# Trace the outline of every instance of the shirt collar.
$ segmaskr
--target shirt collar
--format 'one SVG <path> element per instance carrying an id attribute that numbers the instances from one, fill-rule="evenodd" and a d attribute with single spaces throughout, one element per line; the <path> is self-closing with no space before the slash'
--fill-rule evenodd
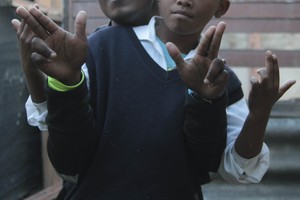
<path id="1" fill-rule="evenodd" d="M 156 35 L 155 24 L 157 19 L 161 19 L 161 17 L 157 16 L 153 16 L 155 17 L 152 17 L 147 25 L 138 26 L 133 28 L 139 40 L 141 41 L 145 40 L 153 43 L 156 39 Z"/>
<path id="2" fill-rule="evenodd" d="M 134 27 L 133 26 L 134 32 L 135 32 L 137 36 L 140 41 L 148 41 L 152 43 L 154 43 L 157 39 L 156 33 L 155 26 L 157 20 L 161 20 L 163 18 L 159 16 L 153 16 L 150 20 L 148 24 L 149 25 L 145 25 Z M 192 50 L 185 56 L 185 60 L 191 59 L 194 55 L 195 54 L 195 50 Z"/>

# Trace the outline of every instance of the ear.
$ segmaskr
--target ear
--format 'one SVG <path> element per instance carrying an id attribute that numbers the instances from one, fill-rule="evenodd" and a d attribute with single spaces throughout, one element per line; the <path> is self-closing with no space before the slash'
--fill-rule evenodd
<path id="1" fill-rule="evenodd" d="M 222 16 L 226 13 L 230 6 L 230 1 L 228 0 L 219 0 L 221 1 L 218 9 L 215 14 L 216 19 L 217 18 L 220 18 Z"/>

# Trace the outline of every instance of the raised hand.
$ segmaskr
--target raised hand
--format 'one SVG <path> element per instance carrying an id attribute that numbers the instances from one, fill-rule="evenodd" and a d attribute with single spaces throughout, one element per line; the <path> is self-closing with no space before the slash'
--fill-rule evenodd
<path id="1" fill-rule="evenodd" d="M 216 27 L 212 26 L 206 31 L 196 49 L 196 52 L 193 58 L 188 61 L 184 61 L 184 60 L 181 56 L 179 49 L 175 45 L 171 43 L 167 43 L 167 48 L 171 56 L 175 62 L 178 71 L 180 75 L 186 86 L 195 92 L 201 97 L 208 99 L 213 99 L 217 98 L 223 94 L 226 88 L 229 76 L 227 71 L 224 68 L 224 64 L 222 60 L 218 58 L 218 54 L 221 42 L 222 37 L 226 27 L 226 25 L 224 22 L 220 22 Z"/>
<path id="2" fill-rule="evenodd" d="M 86 24 L 86 14 L 84 11 L 80 11 L 77 15 L 75 21 L 75 33 L 73 34 L 64 30 L 39 10 L 33 7 L 28 10 L 20 6 L 16 11 L 36 35 L 37 37 L 33 38 L 32 43 L 32 50 L 33 52 L 31 56 L 33 62 L 45 73 L 49 76 L 55 78 L 65 84 L 70 85 L 76 84 L 80 81 L 81 71 L 81 67 L 85 61 L 87 52 L 87 40 L 85 32 Z"/>
<path id="3" fill-rule="evenodd" d="M 279 99 L 296 81 L 294 80 L 290 80 L 285 83 L 279 87 L 280 78 L 279 75 L 279 68 L 278 61 L 276 55 L 271 52 L 272 51 L 267 51 L 265 57 L 265 67 L 258 69 L 257 72 L 259 75 L 259 77 L 252 77 L 250 81 L 251 81 L 252 87 L 248 97 L 249 103 L 249 107 L 250 113 L 259 118 L 262 117 L 269 116 L 271 111 L 272 107 Z"/>
<path id="4" fill-rule="evenodd" d="M 31 46 L 32 40 L 35 36 L 35 34 L 31 31 L 30 27 L 26 24 L 24 20 L 21 20 L 21 22 L 17 19 L 13 19 L 12 24 L 16 31 L 18 40 L 19 41 L 19 45 L 21 64 L 23 71 L 25 75 L 27 86 L 33 102 L 39 103 L 45 101 L 46 98 L 44 88 L 45 77 L 43 73 L 37 68 L 31 60 L 31 53 L 32 55 Z M 37 8 L 39 7 L 35 5 L 33 5 Z"/>

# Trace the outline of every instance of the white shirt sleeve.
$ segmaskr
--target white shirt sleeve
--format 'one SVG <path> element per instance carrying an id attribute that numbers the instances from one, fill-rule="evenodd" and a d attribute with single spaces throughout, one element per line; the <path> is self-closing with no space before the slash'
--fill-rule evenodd
<path id="1" fill-rule="evenodd" d="M 36 126 L 42 131 L 47 131 L 48 129 L 46 122 L 46 119 L 45 121 L 48 112 L 47 107 L 47 101 L 40 103 L 34 103 L 31 98 L 31 96 L 29 96 L 25 104 L 26 111 L 28 124 L 32 126 Z"/>
<path id="2" fill-rule="evenodd" d="M 27 116 L 27 120 L 29 125 L 38 127 L 40 130 L 41 131 L 48 131 L 48 128 L 46 122 L 46 117 L 48 113 L 47 106 L 47 101 L 40 103 L 34 103 L 31 98 L 31 96 L 29 96 L 25 104 L 25 107 Z M 86 65 L 85 63 L 82 67 L 82 71 L 84 72 L 88 88 L 89 88 L 89 77 L 88 70 Z"/>
<path id="3" fill-rule="evenodd" d="M 250 159 L 246 159 L 237 154 L 234 148 L 234 143 L 242 128 L 246 118 L 249 112 L 248 107 L 246 101 L 243 99 L 226 108 L 228 125 L 227 130 L 227 144 L 222 157 L 220 165 L 218 171 L 219 175 L 227 181 L 231 183 L 259 183 L 269 167 L 270 161 L 269 150 L 266 144 L 264 142 L 261 152 L 256 156 Z"/>

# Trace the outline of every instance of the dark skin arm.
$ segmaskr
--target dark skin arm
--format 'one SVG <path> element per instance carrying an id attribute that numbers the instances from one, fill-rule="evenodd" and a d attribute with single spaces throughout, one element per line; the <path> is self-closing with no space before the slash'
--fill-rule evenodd
<path id="1" fill-rule="evenodd" d="M 260 152 L 263 144 L 266 128 L 272 107 L 274 104 L 295 82 L 294 80 L 290 80 L 279 87 L 279 67 L 276 55 L 272 54 L 270 51 L 266 51 L 265 67 L 259 70 L 260 79 L 255 78 L 251 78 L 252 88 L 249 95 L 249 113 L 240 133 L 235 142 L 235 149 L 240 156 L 249 159 L 257 156 Z M 202 98 L 213 99 L 221 95 L 224 90 L 223 86 L 226 86 L 228 76 L 225 71 L 222 71 L 224 66 L 217 57 L 223 33 L 225 28 L 223 24 L 219 24 L 216 28 L 212 27 L 208 29 L 197 48 L 197 53 L 192 60 L 193 61 L 186 62 L 181 58 L 179 50 L 172 44 L 168 44 L 169 53 L 175 61 L 182 79 L 190 89 L 197 92 Z M 209 50 L 208 54 L 205 53 Z"/>
<path id="2" fill-rule="evenodd" d="M 224 33 L 226 26 L 225 22 L 220 22 L 217 27 L 213 26 L 208 29 L 202 37 L 200 42 L 196 49 L 196 53 L 192 59 L 188 61 L 184 61 L 181 55 L 179 49 L 175 45 L 171 43 L 167 43 L 167 47 L 170 54 L 176 64 L 177 69 L 182 79 L 188 88 L 197 93 L 201 97 L 207 99 L 215 99 L 221 96 L 224 92 L 229 78 L 228 73 L 224 68 L 224 64 L 222 60 L 217 57 L 219 50 L 223 33 Z"/>
<path id="3" fill-rule="evenodd" d="M 47 144 L 48 154 L 51 161 L 57 172 L 66 175 L 74 176 L 82 173 L 89 164 L 95 151 L 99 138 L 95 131 L 94 122 L 91 107 L 90 109 L 87 89 L 84 81 L 83 83 L 75 89 L 68 92 L 59 92 L 47 86 L 48 113 L 47 120 L 49 131 L 49 136 Z M 85 61 L 87 50 L 87 39 L 85 34 L 86 16 L 86 12 L 79 12 L 75 21 L 75 33 L 73 34 L 64 30 L 58 26 L 48 17 L 39 10 L 35 8 L 27 9 L 20 7 L 16 11 L 36 35 L 32 40 L 32 50 L 31 59 L 41 71 L 67 85 L 73 85 L 78 83 L 81 79 L 81 66 Z"/>
<path id="4" fill-rule="evenodd" d="M 20 56 L 22 68 L 24 73 L 27 85 L 28 90 L 31 95 L 32 101 L 36 103 L 40 103 L 46 101 L 46 97 L 44 89 L 45 76 L 34 64 L 31 60 L 31 55 L 32 53 L 31 48 L 31 44 L 32 40 L 35 36 L 35 34 L 31 31 L 30 27 L 26 24 L 24 20 L 20 21 L 16 19 L 12 19 L 12 24 L 16 31 L 20 49 Z M 38 8 L 37 4 L 35 7 Z"/>
<path id="5" fill-rule="evenodd" d="M 294 80 L 290 80 L 285 83 L 279 87 L 279 67 L 276 55 L 271 52 L 272 51 L 267 51 L 265 57 L 265 67 L 258 70 L 259 78 L 253 77 L 252 76 L 251 81 L 252 87 L 249 96 L 249 113 L 247 117 L 243 127 L 235 143 L 235 148 L 237 153 L 241 156 L 248 159 L 254 157 L 260 153 L 263 144 L 265 133 L 266 128 L 271 111 L 272 107 L 279 99 L 295 82 Z"/>
<path id="6" fill-rule="evenodd" d="M 56 24 L 39 10 L 35 8 L 31 8 L 28 10 L 22 7 L 17 8 L 17 12 L 36 35 L 37 37 L 33 38 L 32 43 L 32 52 L 31 59 L 40 69 L 42 71 L 49 76 L 54 78 L 67 85 L 75 85 L 81 80 L 81 67 L 85 61 L 87 50 L 87 40 L 85 32 L 86 24 L 86 13 L 83 11 L 79 12 L 75 20 L 75 33 L 73 34 L 64 30 Z"/>

